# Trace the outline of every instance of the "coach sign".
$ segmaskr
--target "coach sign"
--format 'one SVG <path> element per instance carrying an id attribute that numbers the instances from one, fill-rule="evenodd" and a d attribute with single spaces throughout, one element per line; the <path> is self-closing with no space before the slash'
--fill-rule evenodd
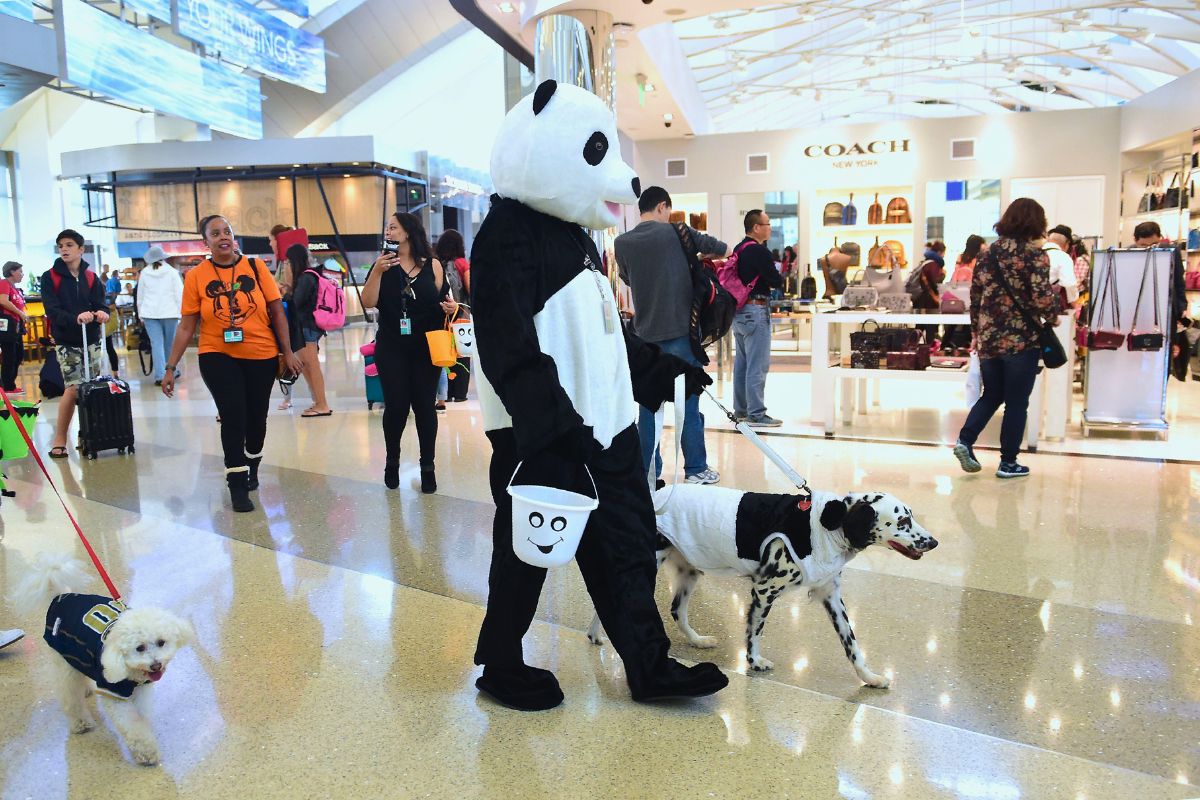
<path id="1" fill-rule="evenodd" d="M 910 152 L 910 139 L 900 140 L 876 140 L 865 143 L 856 142 L 847 144 L 837 143 L 824 145 L 816 144 L 804 148 L 804 156 L 812 158 L 823 157 L 868 156 Z"/>
<path id="2" fill-rule="evenodd" d="M 276 17 L 241 0 L 176 0 L 178 14 L 177 33 L 206 46 L 210 55 L 219 54 L 223 60 L 246 66 L 268 76 L 323 93 L 326 87 L 324 40 L 305 31 L 294 28 Z"/>

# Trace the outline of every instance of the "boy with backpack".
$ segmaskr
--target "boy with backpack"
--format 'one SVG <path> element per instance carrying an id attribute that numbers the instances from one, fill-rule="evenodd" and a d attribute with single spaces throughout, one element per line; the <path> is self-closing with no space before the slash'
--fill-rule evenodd
<path id="1" fill-rule="evenodd" d="M 84 358 L 88 359 L 92 377 L 104 374 L 106 365 L 102 326 L 109 318 L 104 286 L 83 258 L 84 236 L 69 228 L 57 235 L 56 242 L 60 256 L 51 268 L 40 277 L 40 290 L 65 387 L 59 406 L 53 443 L 49 453 L 50 458 L 62 459 L 67 457 L 67 435 L 75 411 L 78 387 L 84 380 Z M 87 349 L 84 353 L 82 325 L 87 325 Z"/>

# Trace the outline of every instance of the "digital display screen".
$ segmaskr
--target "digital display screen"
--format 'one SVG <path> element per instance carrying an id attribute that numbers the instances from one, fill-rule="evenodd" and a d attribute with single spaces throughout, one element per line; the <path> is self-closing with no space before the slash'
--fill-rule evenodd
<path id="1" fill-rule="evenodd" d="M 171 0 L 125 0 L 125 4 L 141 12 L 149 15 L 169 25 L 172 23 L 171 8 Z"/>
<path id="2" fill-rule="evenodd" d="M 269 0 L 275 7 L 292 13 L 298 16 L 306 18 L 309 17 L 309 8 L 307 0 Z"/>
<path id="3" fill-rule="evenodd" d="M 326 90 L 325 57 L 324 43 L 321 38 L 291 26 L 270 14 L 241 0 L 177 0 L 177 33 L 204 45 L 210 55 L 219 54 L 224 60 L 251 68 L 263 74 L 321 93 Z"/>
<path id="4" fill-rule="evenodd" d="M 259 81 L 209 59 L 204 59 L 128 24 L 79 0 L 59 0 L 57 6 L 60 65 L 65 80 L 118 101 L 195 121 L 234 135 L 253 139 L 262 138 L 262 113 Z"/>
<path id="5" fill-rule="evenodd" d="M 33 11 L 32 0 L 0 0 L 0 14 L 4 14 L 19 19 L 32 22 L 33 18 Z"/>

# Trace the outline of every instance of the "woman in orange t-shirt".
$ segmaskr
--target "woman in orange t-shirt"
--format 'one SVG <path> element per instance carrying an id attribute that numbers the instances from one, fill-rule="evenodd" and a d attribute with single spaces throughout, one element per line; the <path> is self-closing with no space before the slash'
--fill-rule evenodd
<path id="1" fill-rule="evenodd" d="M 199 326 L 200 334 L 198 363 L 201 375 L 219 410 L 226 475 L 233 510 L 244 513 L 255 509 L 248 492 L 258 488 L 258 471 L 265 439 L 270 396 L 278 368 L 279 342 L 289 342 L 289 334 L 278 285 L 265 266 L 239 253 L 230 223 L 221 215 L 213 215 L 201 220 L 199 230 L 212 255 L 188 272 L 185 278 L 180 321 L 161 388 L 166 396 L 173 397 L 175 369 Z M 298 374 L 302 365 L 290 346 L 283 348 L 287 370 Z"/>

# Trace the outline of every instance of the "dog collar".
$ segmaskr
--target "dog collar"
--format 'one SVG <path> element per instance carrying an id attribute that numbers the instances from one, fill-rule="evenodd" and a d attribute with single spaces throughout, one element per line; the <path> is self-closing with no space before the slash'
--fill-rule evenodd
<path id="1" fill-rule="evenodd" d="M 801 511 L 806 513 L 811 511 L 812 507 L 812 493 L 805 481 L 805 485 L 801 487 L 798 496 L 797 508 Z"/>

